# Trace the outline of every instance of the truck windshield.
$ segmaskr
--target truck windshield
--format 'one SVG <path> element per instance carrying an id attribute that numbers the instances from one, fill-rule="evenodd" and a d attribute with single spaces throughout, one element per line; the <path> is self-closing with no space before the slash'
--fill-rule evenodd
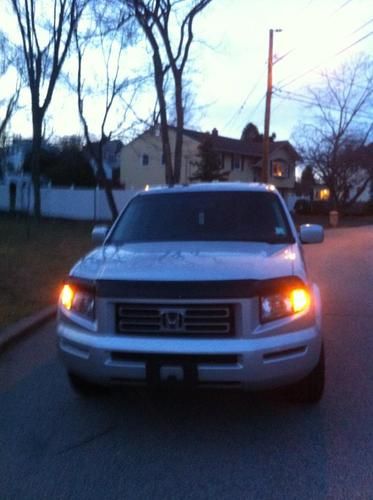
<path id="1" fill-rule="evenodd" d="M 115 226 L 108 243 L 115 244 L 170 241 L 250 241 L 272 243 L 290 243 L 294 241 L 284 210 L 276 194 L 268 192 L 232 191 L 196 192 L 152 193 L 134 198 L 123 213 Z"/>

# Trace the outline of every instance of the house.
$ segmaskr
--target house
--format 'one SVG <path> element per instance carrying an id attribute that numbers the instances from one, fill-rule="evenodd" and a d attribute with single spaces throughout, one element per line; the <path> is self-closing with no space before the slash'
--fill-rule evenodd
<path id="1" fill-rule="evenodd" d="M 184 129 L 181 179 L 180 183 L 189 183 L 191 177 L 196 170 L 196 163 L 199 159 L 199 147 L 209 136 L 213 149 L 220 157 L 221 170 L 229 172 L 228 181 L 261 182 L 261 165 L 263 153 L 263 142 L 251 137 L 249 133 L 241 139 L 237 139 L 220 136 L 215 128 L 210 135 L 192 130 Z M 162 151 L 162 141 L 158 127 L 153 127 L 122 148 L 121 155 L 121 182 L 129 188 L 142 189 L 147 185 L 159 185 L 165 183 L 165 168 Z M 295 183 L 295 163 L 301 159 L 289 141 L 276 141 L 272 139 L 270 143 L 270 163 L 269 182 L 275 185 L 285 197 L 294 191 Z M 174 150 L 176 132 L 174 127 L 170 127 L 170 135 L 171 149 Z"/>
<path id="2" fill-rule="evenodd" d="M 105 143 L 103 147 L 103 166 L 105 173 L 106 178 L 112 185 L 117 186 L 121 185 L 120 176 L 120 156 L 123 145 L 122 141 L 118 140 L 110 140 Z M 87 156 L 92 168 L 95 173 L 97 173 L 96 161 L 89 152 L 89 148 L 85 145 L 84 151 Z M 93 156 L 98 158 L 99 154 L 99 142 L 92 143 L 93 151 Z"/>
<path id="3" fill-rule="evenodd" d="M 0 154 L 1 169 L 3 176 L 10 175 L 18 174 L 22 174 L 23 165 L 26 157 L 31 151 L 32 147 L 32 139 L 24 139 L 16 135 L 5 147 L 1 149 Z"/>

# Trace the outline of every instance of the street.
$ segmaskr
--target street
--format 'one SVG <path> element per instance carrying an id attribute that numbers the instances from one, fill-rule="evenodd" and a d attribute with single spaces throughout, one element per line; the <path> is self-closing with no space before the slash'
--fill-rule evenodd
<path id="1" fill-rule="evenodd" d="M 373 499 L 373 225 L 359 228 L 327 230 L 324 244 L 305 247 L 306 259 L 312 277 L 319 284 L 323 301 L 323 318 L 327 371 L 326 392 L 319 406 L 309 407 L 288 402 L 281 393 L 251 394 L 212 392 L 153 394 L 143 390 L 115 391 L 85 401 L 71 392 L 62 366 L 56 356 L 54 323 L 50 323 L 0 356 L 0 500 L 21 499 L 183 499 L 191 498 L 236 499 Z"/>

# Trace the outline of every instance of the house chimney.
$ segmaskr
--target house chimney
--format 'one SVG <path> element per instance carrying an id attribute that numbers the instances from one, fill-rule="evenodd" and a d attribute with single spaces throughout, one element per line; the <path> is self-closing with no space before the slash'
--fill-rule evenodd
<path id="1" fill-rule="evenodd" d="M 214 129 L 213 127 L 212 134 L 213 137 L 217 137 L 218 135 L 218 131 L 215 127 Z"/>

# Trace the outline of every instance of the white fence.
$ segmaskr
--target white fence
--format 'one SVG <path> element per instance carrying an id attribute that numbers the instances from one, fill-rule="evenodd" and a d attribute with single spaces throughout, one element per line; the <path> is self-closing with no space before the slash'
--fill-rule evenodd
<path id="1" fill-rule="evenodd" d="M 69 188 L 41 187 L 41 212 L 43 216 L 60 218 L 86 220 L 107 220 L 111 219 L 111 213 L 107 201 L 105 191 L 101 189 L 81 188 Z M 33 191 L 32 186 L 28 183 L 13 183 L 13 186 L 6 184 L 0 185 L 0 210 L 5 211 L 15 210 L 16 211 L 33 213 Z M 119 212 L 138 191 L 126 189 L 128 190 L 113 190 L 113 196 Z"/>
<path id="2" fill-rule="evenodd" d="M 111 220 L 111 213 L 107 201 L 105 191 L 101 189 L 83 188 L 72 188 L 41 187 L 41 212 L 43 216 L 61 218 L 83 220 Z M 0 184 L 0 211 L 15 211 L 27 213 L 33 213 L 33 189 L 30 182 L 25 182 L 21 179 L 17 182 L 13 182 L 5 184 Z M 113 190 L 113 196 L 119 212 L 137 192 L 134 188 L 124 190 Z M 287 196 L 286 202 L 289 208 L 292 209 L 297 198 L 295 195 Z"/>

